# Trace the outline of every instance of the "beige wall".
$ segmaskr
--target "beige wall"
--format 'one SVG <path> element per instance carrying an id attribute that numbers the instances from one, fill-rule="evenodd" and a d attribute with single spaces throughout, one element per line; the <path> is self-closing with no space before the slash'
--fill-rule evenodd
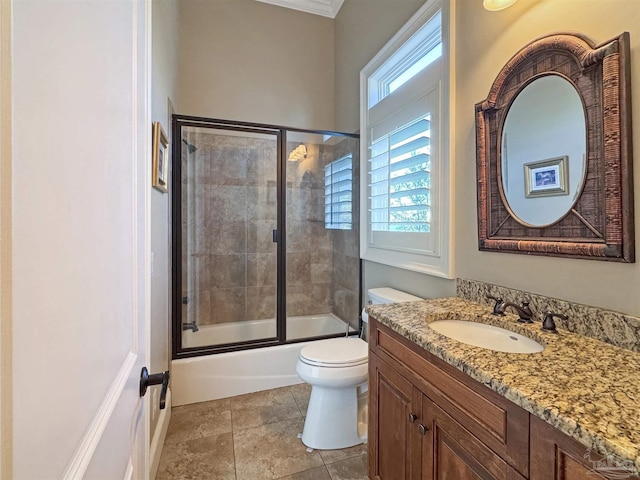
<path id="1" fill-rule="evenodd" d="M 477 248 L 475 144 L 474 104 L 486 98 L 490 87 L 498 71 L 518 49 L 537 37 L 559 31 L 573 31 L 585 33 L 598 43 L 605 41 L 624 31 L 630 31 L 632 78 L 636 87 L 640 78 L 640 3 L 636 0 L 618 0 L 606 2 L 595 0 L 521 0 L 512 7 L 501 12 L 490 13 L 483 9 L 480 2 L 458 0 L 456 70 L 457 79 L 455 141 L 456 160 L 455 169 L 456 199 L 456 276 L 469 278 L 633 314 L 640 314 L 640 296 L 634 293 L 640 283 L 640 264 L 621 264 L 598 261 L 480 252 Z M 636 91 L 633 96 L 632 117 L 640 120 L 640 94 Z M 640 171 L 636 167 L 636 224 L 640 224 L 638 177 Z M 633 133 L 636 158 L 640 153 L 640 129 L 635 128 Z"/>
<path id="2" fill-rule="evenodd" d="M 12 163 L 12 149 L 11 106 L 12 102 L 11 87 L 11 14 L 12 6 L 11 2 L 0 2 L 0 9 L 0 316 L 1 320 L 0 325 L 0 479 L 7 480 L 12 479 L 12 413 L 13 409 L 12 396 L 12 247 L 12 203 L 11 199 L 12 191 L 11 179 Z"/>
<path id="3" fill-rule="evenodd" d="M 164 194 L 155 189 L 151 189 L 151 249 L 153 256 L 153 271 L 151 279 L 151 331 L 150 372 L 155 373 L 169 369 L 170 353 L 170 304 L 171 300 L 170 263 L 171 258 L 170 245 L 170 194 Z M 152 121 L 159 121 L 170 139 L 171 133 L 169 98 L 175 98 L 178 69 L 177 65 L 178 47 L 177 29 L 178 13 L 178 0 L 154 0 L 152 14 Z M 152 403 L 151 437 L 152 437 L 159 417 L 158 404 Z"/>
<path id="4" fill-rule="evenodd" d="M 334 129 L 334 22 L 329 18 L 304 13 L 251 0 L 181 0 L 180 5 L 180 36 L 178 113 L 232 120 L 265 123 L 315 129 Z"/>
<path id="5" fill-rule="evenodd" d="M 586 33 L 596 42 L 602 42 L 624 31 L 631 33 L 632 79 L 640 79 L 640 5 L 638 0 L 618 0 L 607 2 L 596 0 L 521 0 L 507 10 L 492 13 L 484 10 L 480 1 L 457 0 L 455 28 L 457 32 L 454 69 L 456 82 L 453 141 L 455 204 L 455 275 L 632 314 L 640 314 L 640 296 L 632 294 L 640 282 L 640 264 L 620 264 L 598 261 L 480 252 L 477 247 L 477 220 L 474 104 L 485 98 L 496 75 L 507 60 L 520 48 L 535 38 L 557 31 L 574 31 Z M 355 130 L 357 126 L 358 73 L 368 60 L 424 2 L 418 1 L 377 0 L 373 2 L 361 0 L 346 0 L 336 20 L 336 126 L 341 129 Z M 390 285 L 418 295 L 429 297 L 454 294 L 453 282 L 371 263 L 365 262 L 364 287 Z M 632 117 L 640 118 L 640 94 L 633 93 Z M 640 150 L 640 129 L 635 128 L 633 133 L 636 156 Z M 359 28 L 368 21 L 377 26 L 365 35 L 360 35 Z M 635 211 L 639 212 L 640 192 L 636 191 Z M 636 213 L 636 223 L 640 224 L 640 213 Z M 636 185 L 640 173 L 636 167 Z"/>
<path id="6" fill-rule="evenodd" d="M 335 20 L 335 103 L 336 129 L 350 133 L 359 131 L 359 74 L 361 70 L 411 17 L 425 1 L 423 0 L 345 0 Z"/>

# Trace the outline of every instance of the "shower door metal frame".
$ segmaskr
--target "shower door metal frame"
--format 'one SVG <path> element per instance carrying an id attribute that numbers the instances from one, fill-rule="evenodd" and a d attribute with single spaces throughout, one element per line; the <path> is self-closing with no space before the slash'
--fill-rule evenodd
<path id="1" fill-rule="evenodd" d="M 186 358 L 198 356 L 316 340 L 341 336 L 345 334 L 335 334 L 286 340 L 286 194 L 287 131 L 359 139 L 361 135 L 323 130 L 313 130 L 282 126 L 173 114 L 172 119 L 172 156 L 170 194 L 172 228 L 171 233 L 172 240 L 171 253 L 172 308 L 171 329 L 172 359 Z M 250 133 L 271 134 L 277 137 L 277 177 L 276 181 L 277 197 L 276 226 L 277 235 L 276 258 L 276 337 L 226 344 L 187 348 L 182 348 L 182 230 L 181 226 L 182 214 L 182 181 L 181 177 L 182 143 L 182 127 L 190 127 L 215 128 Z M 359 283 L 359 313 L 362 309 L 362 269 L 360 266 Z M 363 322 L 359 319 L 358 328 L 352 335 L 360 334 Z"/>

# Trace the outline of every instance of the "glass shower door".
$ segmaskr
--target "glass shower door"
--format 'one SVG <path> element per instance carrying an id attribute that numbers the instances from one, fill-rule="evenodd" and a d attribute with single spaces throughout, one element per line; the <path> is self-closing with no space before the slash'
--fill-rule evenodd
<path id="1" fill-rule="evenodd" d="M 340 334 L 352 333 L 358 329 L 360 280 L 358 209 L 358 139 L 346 136 L 287 130 L 286 135 L 286 321 L 286 340 L 291 341 Z"/>
<path id="2" fill-rule="evenodd" d="M 277 176 L 279 133 L 236 128 L 180 125 L 182 155 L 180 164 L 181 262 L 180 285 L 182 300 L 182 349 L 261 342 L 270 339 L 277 341 L 277 246 L 273 233 L 277 229 L 278 207 Z"/>

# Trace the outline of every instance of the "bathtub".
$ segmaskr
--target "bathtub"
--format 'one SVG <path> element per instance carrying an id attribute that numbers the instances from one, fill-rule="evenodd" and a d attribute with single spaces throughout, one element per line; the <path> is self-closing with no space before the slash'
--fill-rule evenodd
<path id="1" fill-rule="evenodd" d="M 306 342 L 282 345 L 174 360 L 171 365 L 171 378 L 173 406 L 207 401 L 269 389 L 303 383 L 296 373 L 295 368 L 300 349 L 312 342 Z M 183 347 L 189 347 L 236 342 L 251 339 L 267 338 L 275 336 L 275 320 L 271 319 L 219 325 L 201 326 L 198 332 L 183 331 Z M 333 314 L 288 317 L 288 339 L 292 339 L 340 333 L 346 333 L 346 324 Z"/>

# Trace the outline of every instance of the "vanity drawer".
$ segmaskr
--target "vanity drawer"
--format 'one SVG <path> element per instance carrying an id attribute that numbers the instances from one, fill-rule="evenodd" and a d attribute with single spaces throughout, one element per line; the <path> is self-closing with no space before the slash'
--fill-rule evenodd
<path id="1" fill-rule="evenodd" d="M 370 349 L 402 374 L 428 397 L 468 430 L 527 477 L 528 472 L 529 428 L 529 414 L 518 406 L 474 380 L 390 329 L 371 318 L 370 327 Z"/>

